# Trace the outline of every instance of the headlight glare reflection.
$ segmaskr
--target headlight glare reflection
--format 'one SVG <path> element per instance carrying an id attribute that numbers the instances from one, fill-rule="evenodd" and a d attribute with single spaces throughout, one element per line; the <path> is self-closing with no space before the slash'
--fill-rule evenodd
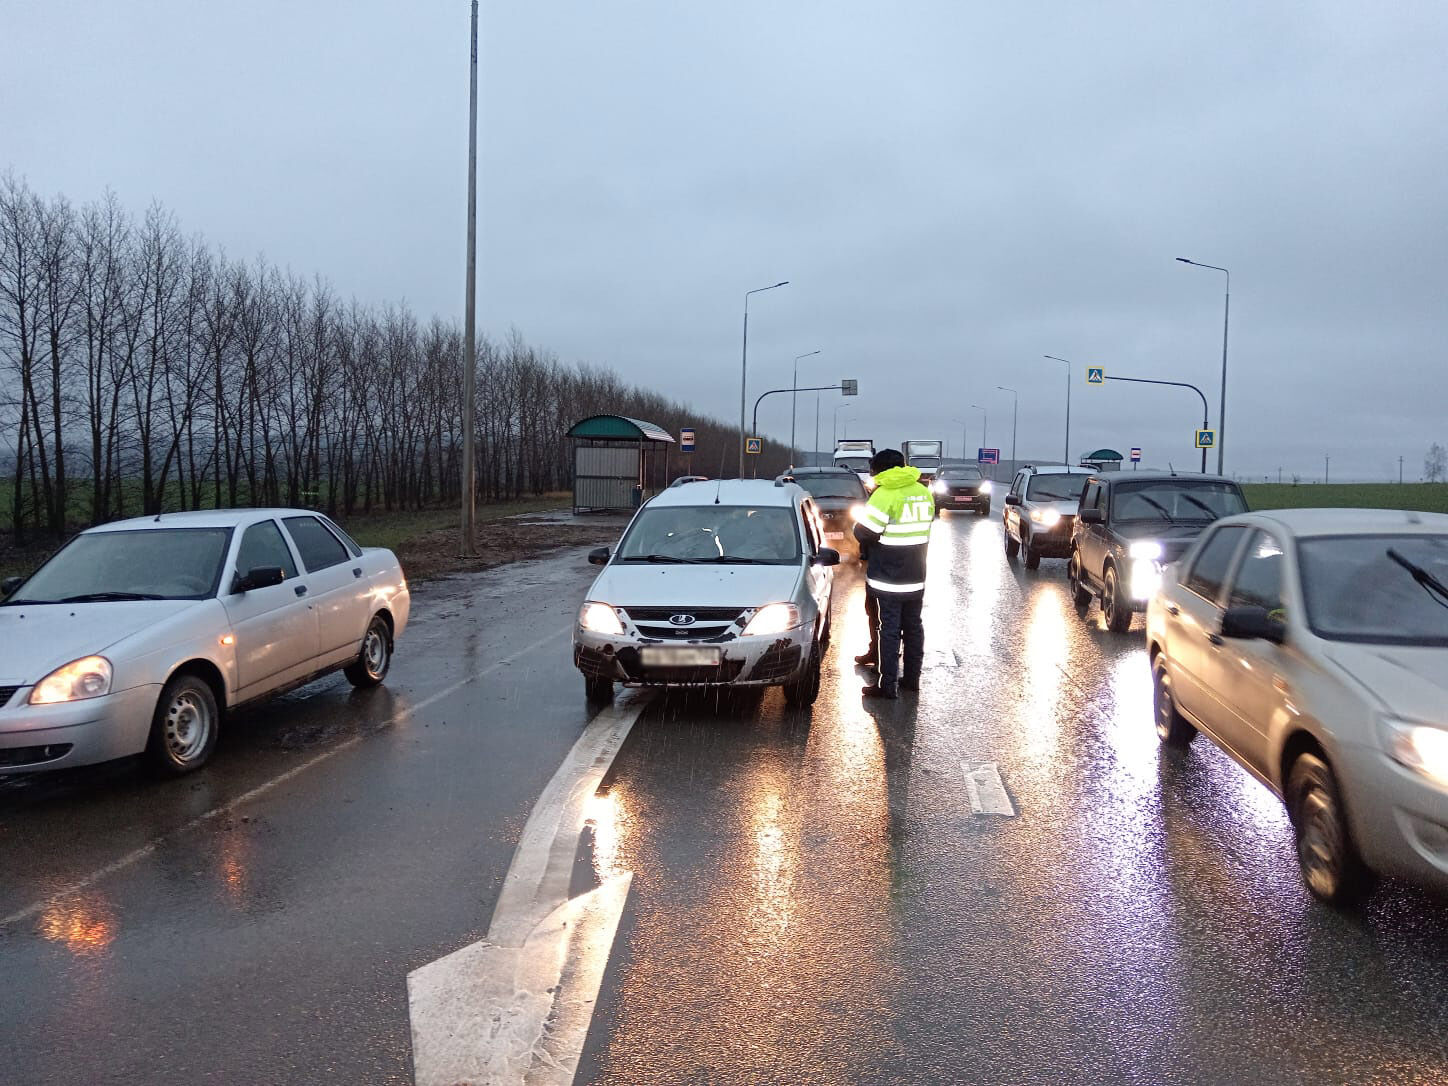
<path id="1" fill-rule="evenodd" d="M 623 624 L 612 607 L 608 604 L 594 601 L 587 601 L 582 606 L 579 616 L 579 624 L 582 629 L 599 634 L 614 635 L 622 634 L 624 630 Z"/>
<path id="2" fill-rule="evenodd" d="M 30 704 L 54 704 L 88 699 L 103 696 L 110 692 L 112 677 L 112 666 L 108 660 L 100 656 L 90 656 L 70 662 L 52 672 L 35 685 L 28 699 Z"/>

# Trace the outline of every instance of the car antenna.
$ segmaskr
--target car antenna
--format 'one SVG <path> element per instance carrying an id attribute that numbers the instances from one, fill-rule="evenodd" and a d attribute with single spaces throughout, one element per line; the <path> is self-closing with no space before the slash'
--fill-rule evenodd
<path id="1" fill-rule="evenodd" d="M 1168 462 L 1170 474 L 1174 477 L 1177 476 L 1174 467 L 1171 461 Z"/>
<path id="2" fill-rule="evenodd" d="M 722 475 L 724 468 L 724 461 L 727 454 L 727 447 L 721 449 L 720 465 L 716 477 L 716 496 L 714 502 L 715 506 L 720 504 L 720 494 L 722 490 Z"/>

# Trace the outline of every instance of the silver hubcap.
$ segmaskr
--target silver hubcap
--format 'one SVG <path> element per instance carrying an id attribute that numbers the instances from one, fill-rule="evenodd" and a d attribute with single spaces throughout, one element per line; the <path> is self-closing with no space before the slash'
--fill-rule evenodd
<path id="1" fill-rule="evenodd" d="M 1108 622 L 1114 622 L 1116 617 L 1116 608 L 1117 586 L 1114 571 L 1107 576 L 1105 588 L 1105 606 Z"/>
<path id="2" fill-rule="evenodd" d="M 1304 798 L 1301 812 L 1302 826 L 1298 849 L 1300 861 L 1308 883 L 1314 891 L 1324 896 L 1330 896 L 1336 887 L 1338 872 L 1337 846 L 1339 831 L 1335 809 L 1326 794 L 1314 787 Z"/>
<path id="3" fill-rule="evenodd" d="M 1156 686 L 1157 716 L 1156 729 L 1159 737 L 1163 739 L 1167 738 L 1171 727 L 1173 711 L 1169 682 L 1164 673 L 1158 672 Z"/>
<path id="4" fill-rule="evenodd" d="M 174 697 L 167 709 L 165 720 L 165 739 L 168 751 L 176 762 L 183 763 L 193 760 L 205 747 L 213 730 L 210 711 L 197 695 L 189 691 L 183 691 Z"/>
<path id="5" fill-rule="evenodd" d="M 368 673 L 374 678 L 381 678 L 386 663 L 387 651 L 385 635 L 379 630 L 374 627 L 367 632 L 363 648 L 363 657 Z"/>

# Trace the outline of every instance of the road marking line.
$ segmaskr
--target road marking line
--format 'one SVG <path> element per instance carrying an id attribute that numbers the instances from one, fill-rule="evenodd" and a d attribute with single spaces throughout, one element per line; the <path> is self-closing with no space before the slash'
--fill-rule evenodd
<path id="1" fill-rule="evenodd" d="M 570 632 L 571 626 L 547 635 L 487 667 L 449 685 L 413 705 L 408 706 L 367 732 L 354 736 L 232 799 L 203 813 L 175 829 L 155 837 L 142 846 L 99 868 L 43 899 L 0 919 L 0 929 L 30 919 L 64 899 L 89 888 L 107 877 L 145 859 L 164 845 L 268 792 L 433 704 L 501 668 L 509 665 L 551 641 Z"/>
<path id="2" fill-rule="evenodd" d="M 1000 777 L 997 763 L 989 762 L 972 768 L 968 763 L 961 763 L 965 776 L 965 782 L 973 813 L 977 814 L 1015 817 L 1017 813 Z"/>
<path id="3" fill-rule="evenodd" d="M 413 971 L 407 978 L 415 1081 L 420 1086 L 451 1086 L 461 1083 L 571 1084 L 581 1054 L 618 924 L 628 897 L 632 874 L 626 871 L 576 899 L 568 900 L 572 868 L 589 801 L 652 695 L 645 691 L 601 711 L 587 727 L 541 793 L 522 832 L 491 919 L 486 938 Z"/>

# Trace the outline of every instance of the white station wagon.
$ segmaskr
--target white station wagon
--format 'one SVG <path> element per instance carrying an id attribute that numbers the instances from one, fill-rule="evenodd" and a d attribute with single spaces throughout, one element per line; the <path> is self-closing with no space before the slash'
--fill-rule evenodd
<path id="1" fill-rule="evenodd" d="M 341 669 L 356 687 L 376 686 L 386 677 L 395 641 L 409 621 L 410 593 L 395 556 L 386 549 L 360 547 L 326 517 L 300 509 L 183 512 L 101 525 L 77 535 L 28 578 L 6 580 L 0 610 L 0 775 L 80 766 L 144 752 L 163 773 L 182 774 L 204 765 L 216 744 L 224 711 Z"/>
<path id="2" fill-rule="evenodd" d="M 638 511 L 612 555 L 605 547 L 591 553 L 589 561 L 604 565 L 580 610 L 574 637 L 574 658 L 591 701 L 610 700 L 615 684 L 675 686 L 782 686 L 789 705 L 812 705 L 819 690 L 821 662 L 830 627 L 830 600 L 838 552 L 823 545 L 820 518 L 810 494 L 796 484 L 764 480 L 690 482 L 658 494 Z"/>

